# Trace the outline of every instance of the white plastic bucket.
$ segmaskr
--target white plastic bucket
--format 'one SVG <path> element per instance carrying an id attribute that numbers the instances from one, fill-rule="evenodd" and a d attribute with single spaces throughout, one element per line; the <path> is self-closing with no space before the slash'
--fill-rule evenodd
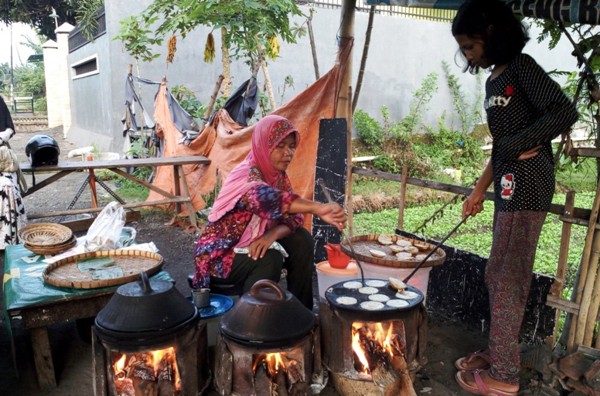
<path id="1" fill-rule="evenodd" d="M 360 273 L 358 267 L 354 261 L 351 261 L 346 269 L 337 269 L 330 266 L 328 261 L 324 261 L 316 264 L 316 269 L 317 273 L 319 294 L 320 298 L 325 299 L 325 292 L 330 286 L 343 281 L 360 278 Z"/>
<path id="2" fill-rule="evenodd" d="M 363 269 L 365 278 L 374 278 L 387 280 L 388 278 L 393 277 L 403 280 L 406 277 L 415 269 L 413 268 L 399 268 L 375 264 L 362 261 L 361 262 Z M 432 267 L 422 267 L 409 279 L 408 284 L 415 287 L 421 291 L 426 299 L 430 272 Z"/>

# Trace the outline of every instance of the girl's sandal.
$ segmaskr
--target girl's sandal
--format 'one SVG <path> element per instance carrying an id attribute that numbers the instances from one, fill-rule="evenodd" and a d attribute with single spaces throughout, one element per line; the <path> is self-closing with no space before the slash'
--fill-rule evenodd
<path id="1" fill-rule="evenodd" d="M 488 371 L 486 370 L 481 370 L 477 369 L 471 372 L 463 371 L 457 371 L 455 378 L 459 386 L 463 389 L 473 394 L 491 396 L 517 396 L 518 392 L 518 388 L 515 392 L 501 390 L 490 386 L 490 385 L 485 382 L 481 375 L 483 373 Z M 471 375 L 470 382 L 468 376 Z"/>
<path id="2" fill-rule="evenodd" d="M 454 364 L 457 370 L 466 370 L 485 369 L 489 369 L 490 365 L 490 358 L 488 350 L 481 350 L 473 353 L 467 356 L 457 359 Z"/>

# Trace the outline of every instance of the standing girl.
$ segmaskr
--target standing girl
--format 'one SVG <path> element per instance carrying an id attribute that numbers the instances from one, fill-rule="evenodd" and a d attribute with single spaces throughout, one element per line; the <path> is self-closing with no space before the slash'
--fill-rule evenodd
<path id="1" fill-rule="evenodd" d="M 485 274 L 485 281 L 488 288 L 491 315 L 488 349 L 459 359 L 455 363 L 458 370 L 456 380 L 462 388 L 474 394 L 487 395 L 516 395 L 519 389 L 520 358 L 518 349 L 520 329 L 526 305 L 538 238 L 554 193 L 554 166 L 551 140 L 569 129 L 578 119 L 577 110 L 557 85 L 530 56 L 521 52 L 529 38 L 525 27 L 501 0 L 467 0 L 459 9 L 452 23 L 452 33 L 466 62 L 465 70 L 475 74 L 480 68 L 492 70 L 486 82 L 485 110 L 493 142 L 491 158 L 473 190 L 463 203 L 463 216 L 474 216 L 482 210 L 486 190 L 493 183 L 495 204 L 492 246 Z"/>

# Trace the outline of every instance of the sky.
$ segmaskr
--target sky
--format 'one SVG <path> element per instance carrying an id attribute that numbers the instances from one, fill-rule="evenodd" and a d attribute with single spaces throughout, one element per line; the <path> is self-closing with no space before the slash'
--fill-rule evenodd
<path id="1" fill-rule="evenodd" d="M 19 23 L 15 23 L 12 27 L 13 60 L 13 65 L 14 67 L 22 65 L 26 63 L 28 58 L 33 52 L 29 47 L 19 44 L 27 41 L 23 36 L 31 38 L 35 43 L 36 39 L 36 34 L 34 30 L 27 25 Z M 0 24 L 0 64 L 7 63 L 10 65 L 11 51 L 11 26 L 1 23 Z"/>

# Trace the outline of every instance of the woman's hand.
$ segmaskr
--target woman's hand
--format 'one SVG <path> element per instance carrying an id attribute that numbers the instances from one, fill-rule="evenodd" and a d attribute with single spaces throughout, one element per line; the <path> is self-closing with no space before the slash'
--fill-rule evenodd
<path id="1" fill-rule="evenodd" d="M 518 158 L 516 159 L 520 161 L 529 159 L 534 157 L 538 155 L 539 151 L 542 147 L 543 146 L 539 145 L 531 149 L 520 154 Z"/>
<path id="2" fill-rule="evenodd" d="M 262 236 L 254 240 L 248 247 L 248 254 L 251 259 L 256 260 L 263 258 L 269 248 L 275 240 L 270 236 L 268 232 Z"/>
<path id="3" fill-rule="evenodd" d="M 469 215 L 474 217 L 484 209 L 483 203 L 485 198 L 485 194 L 479 193 L 474 190 L 465 200 L 463 203 L 462 216 L 465 220 Z"/>
<path id="4" fill-rule="evenodd" d="M 340 231 L 344 229 L 347 221 L 347 216 L 344 210 L 341 206 L 336 203 L 331 202 L 326 204 L 319 204 L 317 208 L 314 213 L 316 215 L 326 222 L 337 227 Z"/>

